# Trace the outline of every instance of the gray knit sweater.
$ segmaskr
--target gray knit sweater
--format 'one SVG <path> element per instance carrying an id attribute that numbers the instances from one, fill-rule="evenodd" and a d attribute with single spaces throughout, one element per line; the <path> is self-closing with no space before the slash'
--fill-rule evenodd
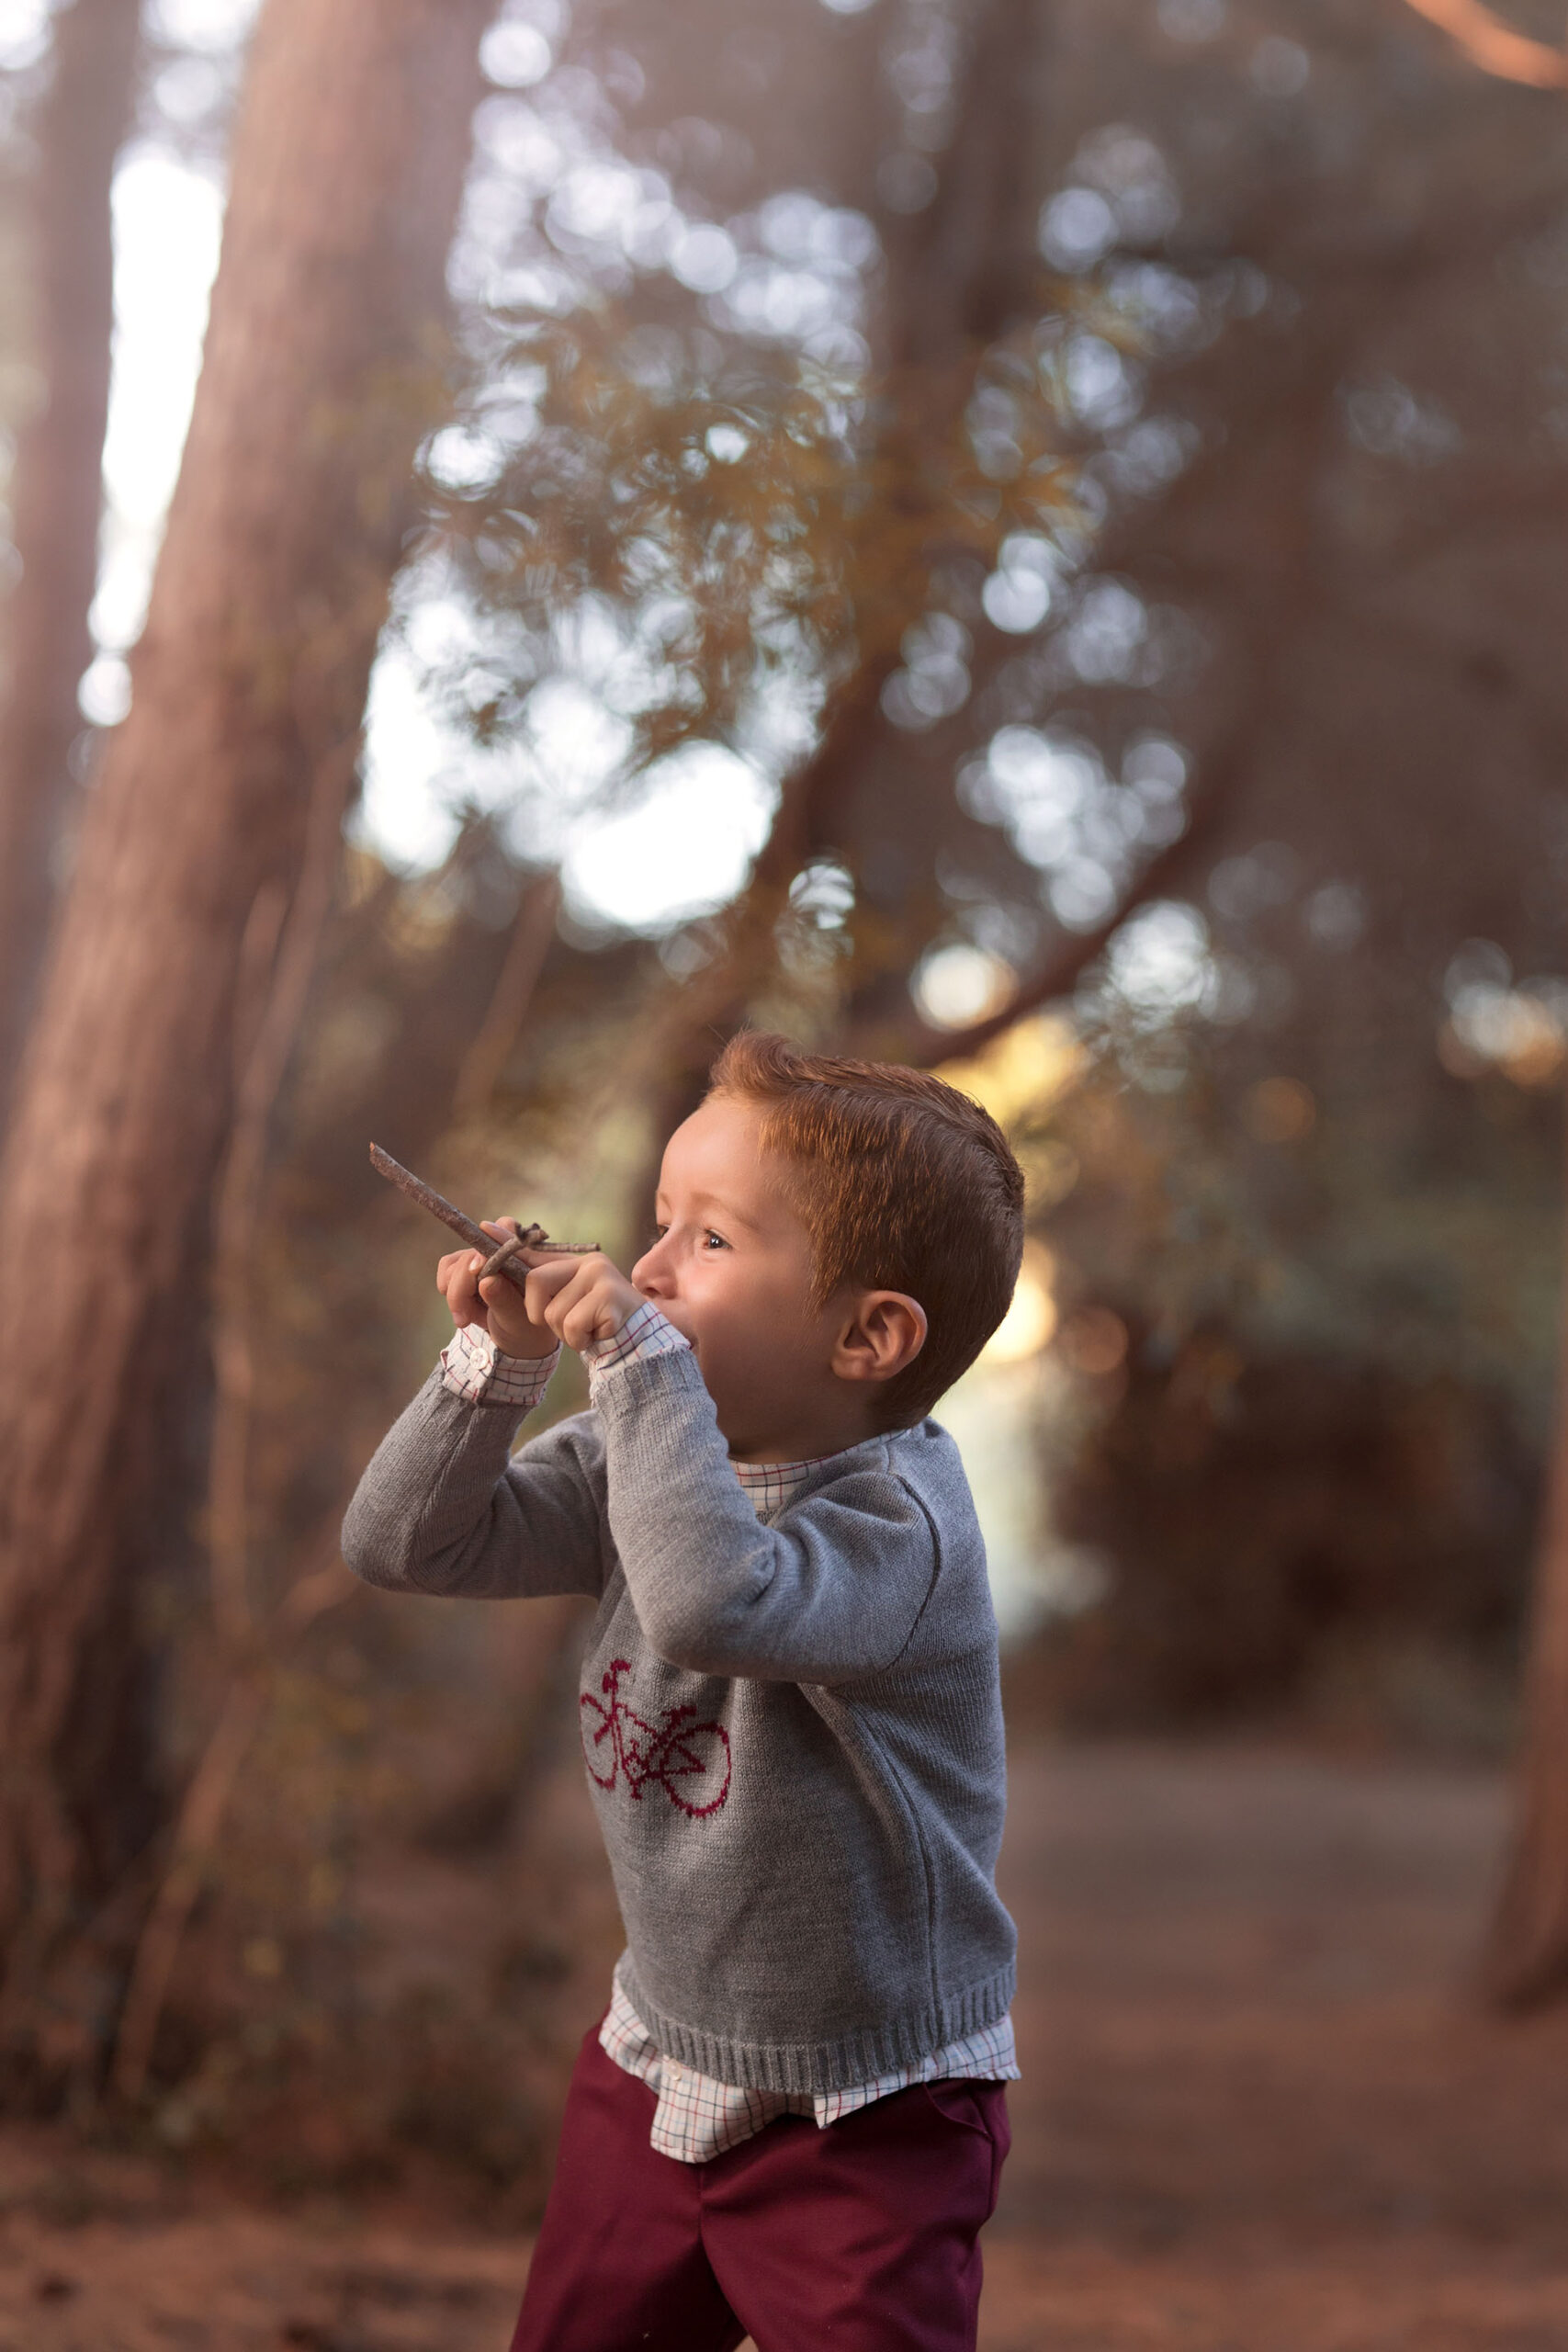
<path id="1" fill-rule="evenodd" d="M 996 1632 L 979 1532 L 956 1446 L 933 1421 L 833 1455 L 784 1507 L 760 1519 L 732 1468 L 693 1352 L 681 1351 L 625 1365 L 594 1383 L 594 1406 L 508 1454 L 518 1416 L 454 1396 L 434 1374 L 382 1442 L 348 1510 L 343 1552 L 356 1574 L 385 1589 L 483 1599 L 581 1592 L 599 1600 L 581 1673 L 583 1751 L 628 1939 L 620 1980 L 662 2052 L 722 2081 L 784 2092 L 832 2091 L 908 2064 L 1004 2017 L 1013 1993 L 1015 1931 L 993 1885 L 1005 1799 Z"/>

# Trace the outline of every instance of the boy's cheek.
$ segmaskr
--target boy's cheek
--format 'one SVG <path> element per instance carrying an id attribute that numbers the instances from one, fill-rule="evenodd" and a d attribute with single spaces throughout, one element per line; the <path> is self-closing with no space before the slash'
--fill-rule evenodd
<path id="1" fill-rule="evenodd" d="M 657 1299 L 654 1303 L 662 1316 L 689 1344 L 694 1347 L 697 1342 L 697 1330 L 690 1311 L 678 1302 Z"/>

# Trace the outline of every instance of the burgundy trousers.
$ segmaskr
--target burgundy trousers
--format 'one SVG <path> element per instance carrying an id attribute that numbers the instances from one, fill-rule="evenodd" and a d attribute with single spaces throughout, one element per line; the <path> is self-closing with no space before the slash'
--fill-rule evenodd
<path id="1" fill-rule="evenodd" d="M 977 2233 L 994 2208 L 1001 2164 L 1010 2145 L 1003 2085 L 947 2081 L 897 2093 L 822 2129 L 808 2118 L 783 2117 L 736 2149 L 694 2165 L 657 2154 L 649 2143 L 656 2098 L 603 2053 L 594 2030 L 585 2038 L 570 2090 L 557 2167 L 511 2352 L 732 2352 L 749 2333 L 761 2352 L 975 2352 L 981 2274 Z"/>

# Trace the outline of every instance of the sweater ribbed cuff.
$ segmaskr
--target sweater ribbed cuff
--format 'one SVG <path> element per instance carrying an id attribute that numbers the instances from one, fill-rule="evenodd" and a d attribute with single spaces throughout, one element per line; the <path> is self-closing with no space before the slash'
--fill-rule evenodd
<path id="1" fill-rule="evenodd" d="M 637 1412 L 645 1403 L 671 1395 L 705 1393 L 694 1350 L 683 1343 L 680 1348 L 652 1356 L 634 1355 L 615 1367 L 613 1378 L 602 1375 L 592 1383 L 592 1400 L 606 1419 Z"/>

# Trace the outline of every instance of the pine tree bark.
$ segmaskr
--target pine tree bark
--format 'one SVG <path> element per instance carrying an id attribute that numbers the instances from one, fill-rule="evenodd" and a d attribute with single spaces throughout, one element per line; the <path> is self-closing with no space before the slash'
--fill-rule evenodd
<path id="1" fill-rule="evenodd" d="M 230 204 L 200 382 L 144 636 L 132 662 L 133 700 L 93 792 L 23 1070 L 0 1193 L 0 1928 L 7 1961 L 0 2027 L 14 2101 L 92 2075 L 113 2032 L 130 1934 L 123 1888 L 167 1813 L 149 1726 L 152 1685 L 141 1586 L 187 1538 L 200 1451 L 180 1369 L 204 1358 L 210 1196 L 231 1113 L 239 954 L 257 895 L 295 888 L 311 807 L 329 787 L 346 799 L 371 661 L 395 570 L 414 516 L 412 458 L 447 396 L 445 266 L 468 154 L 483 0 L 267 0 L 255 32 L 233 144 Z"/>
<path id="2" fill-rule="evenodd" d="M 138 51 L 139 0 L 76 0 L 55 16 L 51 78 L 37 116 L 30 209 L 37 356 L 46 390 L 43 403 L 17 437 L 12 530 L 22 570 L 6 611 L 7 673 L 0 716 L 0 1126 L 3 1130 L 55 897 L 54 865 L 73 789 L 68 754 L 82 727 L 76 687 L 91 653 L 87 616 L 96 580 L 101 503 L 101 463 L 108 400 L 114 303 L 110 197 L 115 161 L 129 121 Z"/>

